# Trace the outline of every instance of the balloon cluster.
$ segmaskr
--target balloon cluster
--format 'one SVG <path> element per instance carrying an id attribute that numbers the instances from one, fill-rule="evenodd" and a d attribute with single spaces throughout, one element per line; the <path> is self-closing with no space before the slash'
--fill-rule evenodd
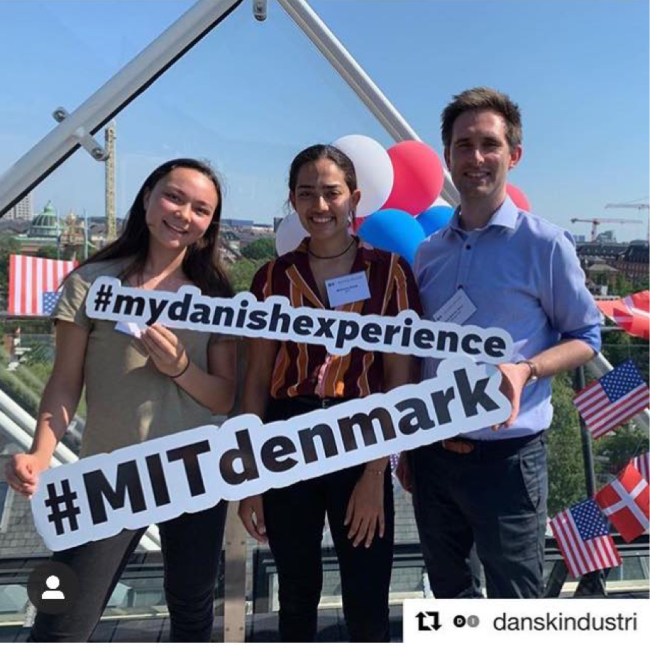
<path id="1" fill-rule="evenodd" d="M 364 135 L 348 135 L 335 141 L 333 145 L 345 153 L 353 162 L 361 195 L 354 229 L 361 239 L 374 247 L 399 254 L 413 264 L 417 249 L 424 239 L 448 224 L 453 214 L 453 208 L 439 196 L 444 184 L 444 173 L 442 163 L 434 150 L 423 142 L 411 140 L 398 143 L 386 150 L 378 142 Z M 301 224 L 297 214 L 293 211 L 281 223 L 276 233 L 276 249 L 280 255 L 294 249 L 308 234 Z M 508 193 L 520 209 L 530 210 L 529 203 L 521 190 L 509 184 Z"/>
<path id="2" fill-rule="evenodd" d="M 441 191 L 444 183 L 444 173 L 441 161 L 433 149 L 420 141 L 404 141 L 396 144 L 386 151 L 381 145 L 367 136 L 348 135 L 332 143 L 349 156 L 354 164 L 362 197 L 358 209 L 357 231 L 360 238 L 375 247 L 399 254 L 412 263 L 418 247 L 427 236 L 447 223 L 452 213 L 451 206 L 433 206 Z M 372 185 L 367 183 L 372 176 Z"/>

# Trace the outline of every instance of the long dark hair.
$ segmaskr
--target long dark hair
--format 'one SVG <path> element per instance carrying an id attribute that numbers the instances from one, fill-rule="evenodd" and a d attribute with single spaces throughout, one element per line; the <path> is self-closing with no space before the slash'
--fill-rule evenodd
<path id="1" fill-rule="evenodd" d="M 221 264 L 219 257 L 218 236 L 222 205 L 222 191 L 220 181 L 216 173 L 208 163 L 190 158 L 180 158 L 165 162 L 153 171 L 143 183 L 129 211 L 127 222 L 120 236 L 113 242 L 86 260 L 78 268 L 91 263 L 120 259 L 133 258 L 131 263 L 120 273 L 120 278 L 124 279 L 132 275 L 141 275 L 144 270 L 145 263 L 149 248 L 149 231 L 146 223 L 144 202 L 145 194 L 152 191 L 159 181 L 176 168 L 185 168 L 197 171 L 211 180 L 217 193 L 217 204 L 211 223 L 201 239 L 189 246 L 182 262 L 182 270 L 192 283 L 196 285 L 204 295 L 224 297 L 230 297 L 234 295 L 230 282 Z"/>

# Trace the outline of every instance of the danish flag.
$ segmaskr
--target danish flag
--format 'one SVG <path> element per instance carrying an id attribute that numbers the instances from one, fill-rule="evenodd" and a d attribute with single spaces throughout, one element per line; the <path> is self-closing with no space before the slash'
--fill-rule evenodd
<path id="1" fill-rule="evenodd" d="M 649 506 L 650 490 L 647 482 L 641 475 L 631 462 L 619 474 L 616 479 L 599 491 L 594 498 L 602 510 L 626 542 L 632 541 L 648 530 L 649 522 Z"/>
<path id="2" fill-rule="evenodd" d="M 595 301 L 599 308 L 606 316 L 613 320 L 621 327 L 633 336 L 649 339 L 650 335 L 650 291 L 645 290 L 631 295 L 618 300 L 604 301 Z"/>

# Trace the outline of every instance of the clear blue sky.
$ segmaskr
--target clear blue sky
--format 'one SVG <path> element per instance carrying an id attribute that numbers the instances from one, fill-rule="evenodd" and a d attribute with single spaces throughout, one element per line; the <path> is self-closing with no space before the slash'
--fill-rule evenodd
<path id="1" fill-rule="evenodd" d="M 606 202 L 648 201 L 649 153 L 649 6 L 647 1 L 594 1 L 312 0 L 313 7 L 423 139 L 440 152 L 439 113 L 454 93 L 475 85 L 490 85 L 505 91 L 523 108 L 525 158 L 510 179 L 527 193 L 535 212 L 578 233 L 588 234 L 589 224 L 570 225 L 569 218 L 643 218 L 644 225 L 613 226 L 621 240 L 646 236 L 648 212 L 603 209 Z M 228 182 L 224 216 L 265 221 L 284 213 L 287 169 L 294 154 L 305 145 L 363 132 L 390 147 L 391 139 L 273 0 L 265 23 L 254 21 L 250 3 L 245 3 L 118 117 L 117 211 L 123 216 L 145 175 L 162 160 L 181 155 L 209 158 Z M 0 174 L 54 126 L 51 111 L 61 104 L 71 111 L 189 7 L 192 2 L 123 0 L 108 1 L 0 1 L 0 83 L 3 90 L 0 106 Z M 79 151 L 34 192 L 37 208 L 51 198 L 62 215 L 69 210 L 103 214 L 103 168 Z"/>

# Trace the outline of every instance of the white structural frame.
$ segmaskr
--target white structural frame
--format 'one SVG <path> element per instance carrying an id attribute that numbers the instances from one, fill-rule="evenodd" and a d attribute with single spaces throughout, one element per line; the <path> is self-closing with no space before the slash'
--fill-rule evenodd
<path id="1" fill-rule="evenodd" d="M 107 123 L 242 3 L 244 0 L 198 0 L 191 8 L 75 110 L 69 114 L 48 134 L 0 177 L 0 217 L 61 164 L 80 147 L 91 148 L 91 136 Z M 420 140 L 419 136 L 308 4 L 306 0 L 276 0 L 278 4 L 316 47 L 396 142 L 409 139 Z M 245 560 L 245 542 L 240 530 L 232 529 L 226 539 L 226 547 L 233 555 L 227 560 L 226 573 L 238 574 L 226 597 L 224 623 L 226 641 L 243 641 L 245 632 L 244 583 L 239 570 Z M 30 443 L 29 434 L 16 421 L 16 416 L 10 418 L 0 412 L 0 425 L 24 447 Z M 453 206 L 458 204 L 459 196 L 446 170 L 442 197 Z M 602 375 L 612 366 L 601 355 L 590 364 L 597 374 Z M 649 414 L 648 410 L 634 419 L 643 430 L 648 431 Z M 266 3 L 259 3 L 257 19 L 265 19 Z M 155 538 L 142 542 L 154 546 L 160 544 Z"/>
<path id="2" fill-rule="evenodd" d="M 0 216 L 6 212 L 61 164 L 81 146 L 85 146 L 96 132 L 141 93 L 234 10 L 244 0 L 199 0 L 174 23 L 74 111 L 66 116 L 59 124 L 0 177 Z M 277 0 L 277 4 L 282 7 L 297 26 L 318 49 L 396 142 L 410 139 L 421 140 L 418 135 L 305 0 Z M 445 169 L 445 180 L 441 196 L 452 205 L 458 205 L 458 193 Z"/>
<path id="3" fill-rule="evenodd" d="M 31 448 L 36 428 L 36 420 L 4 392 L 0 389 L 0 430 L 20 448 L 26 452 Z M 50 466 L 55 467 L 78 460 L 78 456 L 60 441 L 55 449 Z M 148 551 L 159 551 L 161 547 L 159 530 L 157 526 L 152 525 L 147 530 L 139 543 L 141 547 Z"/>
<path id="4" fill-rule="evenodd" d="M 244 0 L 199 0 L 185 13 L 77 108 L 72 112 L 0 177 L 0 215 L 4 214 L 34 187 L 50 174 L 94 134 L 140 94 L 240 4 Z"/>
<path id="5" fill-rule="evenodd" d="M 276 0 L 303 33 L 304 33 L 368 109 L 396 142 L 407 140 L 422 140 L 416 132 L 398 111 L 348 51 L 305 0 Z M 459 203 L 458 193 L 451 179 L 449 172 L 445 169 L 445 178 L 441 196 L 453 207 Z"/>
<path id="6" fill-rule="evenodd" d="M 65 114 L 57 126 L 0 177 L 0 217 L 79 148 L 83 147 L 100 161 L 99 151 L 94 151 L 91 137 L 152 83 L 240 4 L 243 0 L 199 0 L 174 23 L 74 111 L 69 114 L 61 107 L 55 110 L 55 116 Z M 378 120 L 394 140 L 421 139 L 305 0 L 277 0 L 279 4 L 316 47 Z M 226 534 L 226 572 L 232 582 L 227 591 L 224 616 L 224 634 L 226 642 L 244 641 L 245 631 L 245 575 L 241 570 L 245 565 L 245 542 L 241 528 L 232 527 Z M 441 196 L 452 205 L 458 204 L 458 194 L 447 171 Z M 5 426 L 24 447 L 28 443 L 26 431 L 10 421 Z M 153 534 L 154 540 L 143 539 L 143 543 L 157 545 L 156 532 L 150 530 L 147 535 Z"/>

